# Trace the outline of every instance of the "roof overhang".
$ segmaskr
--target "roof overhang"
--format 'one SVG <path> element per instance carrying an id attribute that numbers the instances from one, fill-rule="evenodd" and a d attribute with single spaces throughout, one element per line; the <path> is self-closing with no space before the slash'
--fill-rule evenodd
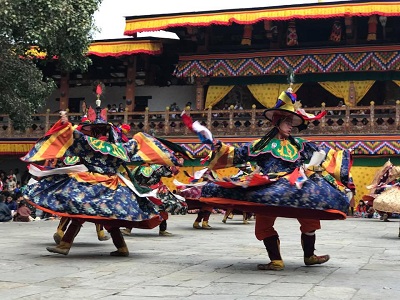
<path id="1" fill-rule="evenodd" d="M 124 39 L 122 40 L 112 40 L 96 41 L 90 44 L 88 51 L 88 55 L 94 55 L 102 57 L 109 56 L 117 57 L 125 55 L 142 54 L 157 55 L 162 53 L 162 43 L 157 40 L 140 40 Z"/>
<path id="2" fill-rule="evenodd" d="M 175 27 L 188 26 L 230 25 L 231 23 L 246 24 L 253 24 L 262 20 L 281 21 L 295 19 L 313 19 L 343 17 L 364 16 L 378 15 L 390 17 L 391 16 L 400 16 L 400 1 L 340 1 L 336 2 L 279 6 L 272 7 L 223 10 L 203 12 L 188 12 L 169 14 L 127 17 L 124 34 L 127 35 L 133 35 L 138 32 L 153 31 L 161 30 Z"/>

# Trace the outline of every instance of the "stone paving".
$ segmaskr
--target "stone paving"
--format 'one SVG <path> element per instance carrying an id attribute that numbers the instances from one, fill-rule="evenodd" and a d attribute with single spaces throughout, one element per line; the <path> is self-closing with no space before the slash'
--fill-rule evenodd
<path id="1" fill-rule="evenodd" d="M 158 228 L 151 230 L 133 230 L 132 236 L 126 238 L 131 255 L 127 257 L 110 257 L 109 252 L 115 250 L 111 240 L 103 242 L 97 240 L 95 226 L 91 223 L 85 223 L 68 256 L 48 253 L 44 248 L 53 244 L 52 236 L 59 221 L 39 221 L 28 223 L 0 223 L 0 299 L 110 299 L 114 300 L 129 299 L 189 299 L 193 300 L 212 299 L 283 299 L 287 300 L 304 299 L 400 299 L 400 239 L 398 235 L 398 219 L 387 222 L 374 219 L 361 219 L 349 218 L 343 221 L 322 221 L 322 229 L 317 232 L 316 254 L 331 254 L 331 260 L 324 265 L 307 267 L 303 264 L 298 221 L 294 219 L 279 218 L 275 224 L 281 239 L 281 251 L 286 267 L 284 271 L 257 271 L 256 264 L 269 262 L 262 242 L 257 241 L 253 234 L 254 219 L 248 225 L 242 224 L 240 215 L 222 224 L 222 214 L 211 215 L 210 224 L 213 230 L 196 230 L 191 227 L 196 215 L 191 214 L 183 216 L 170 216 L 167 229 L 175 235 L 168 237 L 158 236 Z"/>

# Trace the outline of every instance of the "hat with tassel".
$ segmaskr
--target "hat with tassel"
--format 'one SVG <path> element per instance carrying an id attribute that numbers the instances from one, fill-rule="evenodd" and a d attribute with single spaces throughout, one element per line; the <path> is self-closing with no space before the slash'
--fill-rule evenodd
<path id="1" fill-rule="evenodd" d="M 317 115 L 310 114 L 305 112 L 305 110 L 301 108 L 301 103 L 297 99 L 297 95 L 293 92 L 293 88 L 294 76 L 293 70 L 289 69 L 288 72 L 288 76 L 289 88 L 285 91 L 281 93 L 274 107 L 270 109 L 264 110 L 264 115 L 274 126 L 277 125 L 278 121 L 283 118 L 292 118 L 292 127 L 298 127 L 299 130 L 305 129 L 307 126 L 309 121 L 318 120 L 326 115 L 326 111 L 323 111 Z"/>

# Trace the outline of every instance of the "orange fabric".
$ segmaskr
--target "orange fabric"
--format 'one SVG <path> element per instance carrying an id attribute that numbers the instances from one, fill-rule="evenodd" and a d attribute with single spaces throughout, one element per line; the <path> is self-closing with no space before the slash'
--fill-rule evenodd
<path id="1" fill-rule="evenodd" d="M 95 173 L 83 172 L 79 172 L 81 173 L 71 173 L 69 176 L 73 178 L 79 182 L 86 182 L 90 184 L 97 184 L 99 183 L 113 190 L 117 190 L 118 184 L 122 185 L 126 185 L 119 178 L 117 175 L 106 175 Z"/>
<path id="2" fill-rule="evenodd" d="M 256 218 L 255 231 L 255 235 L 258 240 L 265 240 L 263 239 L 279 234 L 275 230 L 273 226 L 277 217 L 273 217 L 261 215 L 256 214 Z M 298 218 L 297 220 L 300 224 L 300 231 L 303 233 L 311 232 L 317 230 L 321 228 L 320 221 L 318 220 Z"/>

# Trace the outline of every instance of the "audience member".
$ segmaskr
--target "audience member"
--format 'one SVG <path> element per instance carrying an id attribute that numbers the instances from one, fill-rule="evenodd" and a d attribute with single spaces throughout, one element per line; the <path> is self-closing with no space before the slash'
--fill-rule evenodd
<path id="1" fill-rule="evenodd" d="M 180 110 L 179 106 L 175 103 L 177 102 L 173 102 L 170 106 L 170 111 L 177 112 L 181 111 Z M 177 115 L 175 114 L 171 114 L 171 118 L 176 118 Z"/>
<path id="2" fill-rule="evenodd" d="M 119 103 L 118 110 L 118 112 L 124 112 L 125 110 L 124 106 L 123 108 L 123 103 Z"/>
<path id="3" fill-rule="evenodd" d="M 4 195 L 0 195 L 0 222 L 7 222 L 12 220 L 12 216 L 11 211 L 8 207 L 6 203 L 4 203 Z"/>
<path id="4" fill-rule="evenodd" d="M 11 210 L 12 216 L 14 216 L 18 208 L 17 204 L 12 195 L 8 194 L 6 197 L 6 202 L 5 202 L 9 209 Z"/>
<path id="5" fill-rule="evenodd" d="M 17 211 L 14 217 L 14 221 L 19 222 L 29 222 L 33 220 L 33 219 L 31 216 L 31 211 L 27 206 L 27 204 L 25 200 L 23 200 L 19 203 Z"/>
<path id="6" fill-rule="evenodd" d="M 360 217 L 364 218 L 367 217 L 367 207 L 364 201 L 362 200 L 360 200 L 359 203 L 356 208 L 356 212 L 354 213 L 354 217 Z"/>

